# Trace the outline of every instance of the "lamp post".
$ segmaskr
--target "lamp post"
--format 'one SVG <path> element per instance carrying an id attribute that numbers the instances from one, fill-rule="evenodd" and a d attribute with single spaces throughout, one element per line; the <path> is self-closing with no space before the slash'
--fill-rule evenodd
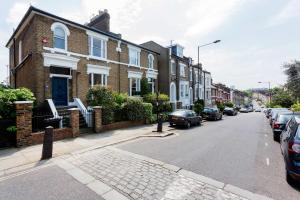
<path id="1" fill-rule="evenodd" d="M 199 49 L 202 47 L 214 44 L 221 42 L 221 40 L 217 40 L 213 41 L 213 42 L 202 45 L 198 45 L 198 78 L 199 80 L 199 77 L 201 81 L 202 77 L 202 69 L 201 71 L 201 75 L 199 76 L 200 67 L 199 58 L 199 51 L 200 51 Z M 205 88 L 205 80 L 202 82 L 204 83 L 203 87 L 204 85 L 203 99 L 204 105 L 205 107 L 205 91 L 206 93 Z M 200 81 L 198 80 L 198 91 L 200 87 Z M 204 74 L 204 80 L 205 78 L 205 72 Z M 198 97 L 199 99 L 199 94 Z"/>
<path id="2" fill-rule="evenodd" d="M 271 96 L 271 82 L 270 81 L 266 82 L 262 82 L 260 81 L 257 83 L 264 84 L 262 83 L 267 83 L 268 84 L 269 96 L 269 103 L 271 104 L 272 99 Z"/>

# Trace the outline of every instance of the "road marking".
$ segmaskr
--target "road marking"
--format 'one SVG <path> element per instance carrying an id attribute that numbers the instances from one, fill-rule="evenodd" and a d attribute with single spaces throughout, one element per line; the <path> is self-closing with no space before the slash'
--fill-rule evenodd
<path id="1" fill-rule="evenodd" d="M 266 158 L 267 167 L 268 166 L 270 165 L 270 161 L 269 158 Z"/>
<path id="2" fill-rule="evenodd" d="M 265 134 L 265 138 L 266 137 L 269 135 Z"/>
<path id="3" fill-rule="evenodd" d="M 266 141 L 265 144 L 266 148 L 268 145 L 268 143 Z"/>

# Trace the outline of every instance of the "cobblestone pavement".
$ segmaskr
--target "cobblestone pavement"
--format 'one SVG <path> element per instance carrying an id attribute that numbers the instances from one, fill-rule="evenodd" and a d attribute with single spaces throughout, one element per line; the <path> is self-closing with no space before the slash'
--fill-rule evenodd
<path id="1" fill-rule="evenodd" d="M 152 162 L 135 156 L 128 152 L 122 151 L 112 148 L 105 148 L 96 150 L 79 155 L 75 155 L 67 160 L 77 167 L 81 169 L 95 178 L 98 179 L 126 196 L 130 199 L 161 200 L 193 200 L 210 199 L 225 200 L 229 199 L 240 200 L 245 200 L 247 199 L 231 193 L 227 192 L 222 189 L 179 174 L 175 171 L 156 162 Z"/>

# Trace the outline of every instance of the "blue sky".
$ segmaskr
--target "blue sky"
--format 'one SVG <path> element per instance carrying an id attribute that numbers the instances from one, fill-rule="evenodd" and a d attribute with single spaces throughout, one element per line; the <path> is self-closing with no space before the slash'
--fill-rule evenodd
<path id="1" fill-rule="evenodd" d="M 7 75 L 6 65 L 8 64 L 8 51 L 4 46 L 12 32 L 28 8 L 30 4 L 52 13 L 80 23 L 85 23 L 99 10 L 108 9 L 111 16 L 111 30 L 122 34 L 123 38 L 138 43 L 153 40 L 164 45 L 169 45 L 172 40 L 185 46 L 184 54 L 197 60 L 197 45 L 208 43 L 217 39 L 222 39 L 221 43 L 201 48 L 200 53 L 200 60 L 203 64 L 205 69 L 212 72 L 214 82 L 221 82 L 240 89 L 245 89 L 253 87 L 262 87 L 267 85 L 259 85 L 257 81 L 271 81 L 273 86 L 283 84 L 286 78 L 283 73 L 282 64 L 300 58 L 300 0 L 294 0 L 185 0 L 83 0 L 63 1 L 53 0 L 49 1 L 43 0 L 14 0 L 8 1 L 0 0 L 1 9 L 0 18 L 0 80 L 4 80 Z"/>

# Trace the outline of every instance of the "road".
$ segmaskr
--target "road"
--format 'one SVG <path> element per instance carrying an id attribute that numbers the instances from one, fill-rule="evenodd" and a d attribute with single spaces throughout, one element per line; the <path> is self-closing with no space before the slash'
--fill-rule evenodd
<path id="1" fill-rule="evenodd" d="M 279 200 L 283 199 L 290 200 L 300 199 L 300 185 L 289 186 L 286 182 L 284 165 L 278 142 L 273 141 L 271 130 L 263 113 L 244 113 L 234 117 L 226 116 L 224 120 L 213 122 L 205 122 L 203 126 L 199 127 L 194 127 L 188 130 L 183 129 L 175 130 L 178 135 L 163 139 L 142 139 L 119 145 L 118 148 L 166 162 L 208 177 L 260 194 L 268 196 Z"/>

